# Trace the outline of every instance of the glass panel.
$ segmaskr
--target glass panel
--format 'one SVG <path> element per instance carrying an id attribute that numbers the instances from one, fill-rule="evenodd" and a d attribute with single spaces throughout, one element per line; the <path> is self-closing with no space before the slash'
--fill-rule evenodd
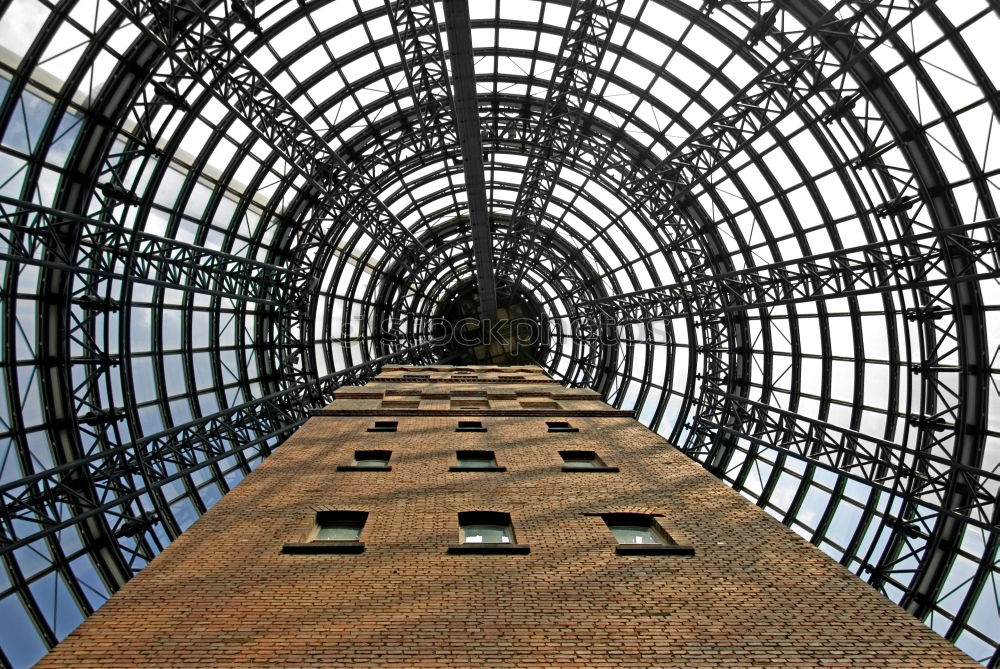
<path id="1" fill-rule="evenodd" d="M 364 467 L 383 467 L 387 466 L 387 460 L 380 458 L 364 458 L 364 459 L 355 459 L 355 466 Z"/>
<path id="2" fill-rule="evenodd" d="M 600 465 L 595 457 L 577 456 L 564 456 L 564 463 L 566 468 L 581 469 L 591 469 L 599 467 Z"/>
<path id="3" fill-rule="evenodd" d="M 662 544 L 663 542 L 658 533 L 652 528 L 648 526 L 615 526 L 610 528 L 613 535 L 619 544 Z"/>
<path id="4" fill-rule="evenodd" d="M 476 525 L 466 525 L 462 527 L 464 543 L 511 543 L 511 533 L 509 527 L 501 525 L 494 525 L 478 524 Z"/>
<path id="5" fill-rule="evenodd" d="M 361 533 L 361 526 L 357 525 L 330 525 L 326 526 L 321 526 L 315 538 L 318 541 L 358 541 Z"/>

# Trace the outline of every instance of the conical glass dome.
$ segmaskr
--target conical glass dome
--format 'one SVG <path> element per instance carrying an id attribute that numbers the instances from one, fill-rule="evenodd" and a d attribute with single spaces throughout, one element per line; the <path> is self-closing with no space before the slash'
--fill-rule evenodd
<path id="1" fill-rule="evenodd" d="M 0 429 L 0 621 L 4 664 L 29 667 L 269 454 L 341 385 L 364 380 L 385 364 L 536 362 L 567 384 L 592 387 L 668 438 L 726 482 L 985 665 L 999 666 L 998 506 L 1000 447 L 998 198 L 1000 194 L 1000 8 L 985 0 L 505 0 L 432 3 L 384 0 L 10 0 L 0 8 Z M 505 326 L 481 329 L 508 342 L 493 349 L 455 336 L 482 314 Z"/>

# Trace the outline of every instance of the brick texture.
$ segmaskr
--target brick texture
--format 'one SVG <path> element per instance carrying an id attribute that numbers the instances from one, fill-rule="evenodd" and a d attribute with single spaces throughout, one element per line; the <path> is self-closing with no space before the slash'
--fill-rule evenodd
<path id="1" fill-rule="evenodd" d="M 451 382 L 451 369 L 439 368 L 427 382 L 400 380 L 408 370 L 394 367 L 364 388 L 345 389 L 326 410 L 356 407 L 381 416 L 315 415 L 285 444 L 41 662 L 40 667 L 142 666 L 257 667 L 913 667 L 978 667 L 970 659 L 632 419 L 614 414 L 591 393 L 550 383 L 538 369 L 503 370 L 526 378 L 505 383 L 497 373 L 475 368 L 476 379 Z M 595 512 L 656 513 L 676 541 L 695 547 L 694 557 L 616 555 L 613 537 Z M 449 555 L 446 547 L 459 542 L 458 513 L 477 509 L 510 513 L 518 543 L 530 545 L 529 555 Z M 305 540 L 318 510 L 367 510 L 363 554 L 282 554 L 282 545 Z M 392 420 L 392 409 L 378 409 L 385 390 L 414 390 L 421 407 L 440 408 L 434 415 L 399 415 L 397 433 L 367 433 L 375 418 Z M 447 415 L 451 392 L 484 391 L 491 408 L 478 412 L 486 433 L 454 432 L 459 415 Z M 620 473 L 563 473 L 558 450 L 592 450 Z M 490 449 L 507 472 L 449 472 L 457 450 Z M 569 421 L 578 433 L 547 433 L 545 415 L 515 415 L 523 396 L 560 405 L 551 419 Z M 335 471 L 350 463 L 354 450 L 391 449 L 391 472 Z"/>

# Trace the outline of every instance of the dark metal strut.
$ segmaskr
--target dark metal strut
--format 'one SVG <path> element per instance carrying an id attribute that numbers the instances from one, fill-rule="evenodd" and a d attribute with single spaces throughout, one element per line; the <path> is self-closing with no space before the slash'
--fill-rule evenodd
<path id="1" fill-rule="evenodd" d="M 497 303 L 492 254 L 492 238 L 485 184 L 482 137 L 478 112 L 470 16 L 467 0 L 445 0 L 444 6 L 450 56 L 455 116 L 461 148 L 470 219 L 481 315 L 484 320 L 496 320 Z"/>

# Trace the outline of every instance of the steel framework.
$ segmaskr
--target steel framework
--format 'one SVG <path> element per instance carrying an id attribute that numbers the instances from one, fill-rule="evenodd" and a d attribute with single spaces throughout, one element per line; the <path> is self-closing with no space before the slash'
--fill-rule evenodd
<path id="1" fill-rule="evenodd" d="M 0 496 L 1 664 L 29 667 L 263 459 L 341 384 L 360 382 L 387 362 L 433 363 L 441 352 L 433 318 L 465 286 L 477 284 L 484 317 L 511 295 L 528 295 L 540 309 L 545 343 L 538 362 L 567 384 L 592 387 L 666 436 L 704 466 L 988 667 L 1000 667 L 1000 418 L 1000 226 L 1000 106 L 994 44 L 1000 10 L 992 0 L 643 0 L 561 0 L 433 3 L 414 0 L 176 0 L 0 0 Z"/>

